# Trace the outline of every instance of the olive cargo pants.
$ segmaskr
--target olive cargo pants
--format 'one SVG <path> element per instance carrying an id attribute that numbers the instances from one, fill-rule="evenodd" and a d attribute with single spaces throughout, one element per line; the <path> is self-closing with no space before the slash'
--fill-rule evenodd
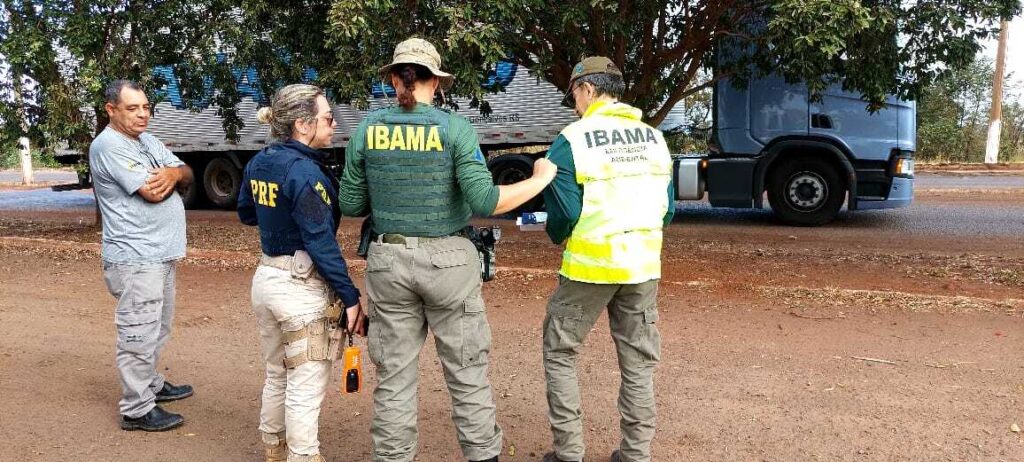
<path id="1" fill-rule="evenodd" d="M 559 276 L 559 285 L 549 302 L 543 325 L 543 354 L 550 425 L 553 435 L 553 449 L 559 458 L 566 461 L 583 461 L 585 451 L 580 396 L 576 372 L 576 360 L 587 335 L 602 312 L 607 308 L 611 334 L 616 347 L 621 380 L 618 401 L 621 434 L 620 449 L 623 462 L 646 462 L 651 460 L 650 447 L 654 435 L 656 415 L 653 376 L 655 367 L 660 358 L 660 336 L 655 323 L 658 317 L 656 304 L 658 279 L 636 284 L 594 284 L 575 281 Z"/>
<path id="2" fill-rule="evenodd" d="M 371 244 L 367 258 L 366 282 L 369 318 L 368 349 L 370 359 L 375 364 L 378 383 L 374 391 L 374 414 L 371 430 L 374 449 L 373 461 L 408 462 L 414 459 L 418 442 L 417 417 L 418 360 L 428 329 L 432 332 L 452 403 L 452 417 L 463 454 L 468 460 L 484 460 L 498 455 L 502 447 L 502 432 L 496 423 L 495 405 L 487 376 L 491 334 L 481 295 L 480 264 L 475 246 L 462 236 L 431 239 L 411 237 L 387 242 L 383 238 Z"/>

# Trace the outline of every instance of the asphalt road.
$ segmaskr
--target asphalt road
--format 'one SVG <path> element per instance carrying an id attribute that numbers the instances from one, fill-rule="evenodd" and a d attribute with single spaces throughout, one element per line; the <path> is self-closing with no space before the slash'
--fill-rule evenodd
<path id="1" fill-rule="evenodd" d="M 1024 200 L 1015 203 L 999 202 L 976 202 L 968 203 L 946 202 L 939 198 L 926 198 L 918 200 L 908 208 L 850 212 L 842 211 L 836 220 L 825 226 L 829 228 L 856 229 L 871 229 L 891 231 L 909 235 L 942 235 L 971 237 L 980 236 L 1024 236 Z M 695 225 L 720 226 L 726 225 L 741 226 L 761 226 L 776 223 L 770 210 L 734 209 L 713 208 L 705 202 L 679 202 L 675 221 Z"/>
<path id="2" fill-rule="evenodd" d="M 997 236 L 1024 236 L 1024 175 L 957 175 L 924 173 L 918 175 L 915 187 L 920 194 L 910 208 L 891 210 L 844 212 L 827 227 L 849 229 L 879 229 L 910 234 L 938 234 L 969 237 L 982 235 Z M 94 199 L 90 190 L 54 192 L 47 188 L 27 190 L 0 189 L 0 210 L 39 210 L 93 208 Z M 676 221 L 696 225 L 719 226 L 760 226 L 774 223 L 770 210 L 719 209 L 710 207 L 706 202 L 679 202 Z M 74 181 L 74 172 L 46 172 L 58 181 L 65 176 L 68 181 Z M 949 190 L 958 191 L 957 197 L 935 196 L 923 193 Z M 19 172 L 0 171 L 0 182 L 6 181 L 6 177 Z"/>

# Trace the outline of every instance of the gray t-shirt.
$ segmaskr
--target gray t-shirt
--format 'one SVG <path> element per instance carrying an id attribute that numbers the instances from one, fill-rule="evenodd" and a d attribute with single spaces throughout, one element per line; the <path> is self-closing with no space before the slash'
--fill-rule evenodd
<path id="1" fill-rule="evenodd" d="M 146 264 L 170 261 L 184 257 L 186 248 L 185 215 L 182 199 L 176 191 L 161 202 L 151 204 L 135 192 L 145 184 L 151 169 L 162 167 L 176 167 L 185 165 L 157 139 L 144 132 L 136 141 L 108 126 L 91 143 L 89 159 L 93 183 L 103 222 L 102 257 L 105 261 L 121 264 Z"/>

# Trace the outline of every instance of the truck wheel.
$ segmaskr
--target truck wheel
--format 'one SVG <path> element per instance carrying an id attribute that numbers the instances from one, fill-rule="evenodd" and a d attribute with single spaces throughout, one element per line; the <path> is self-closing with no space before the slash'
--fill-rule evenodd
<path id="1" fill-rule="evenodd" d="M 180 195 L 185 208 L 190 210 L 197 208 L 200 201 L 200 190 L 202 186 L 200 178 L 195 178 L 194 180 Z"/>
<path id="2" fill-rule="evenodd" d="M 241 184 L 241 171 L 227 158 L 215 158 L 208 163 L 203 173 L 203 184 L 207 197 L 214 206 L 226 209 L 235 208 Z"/>
<path id="3" fill-rule="evenodd" d="M 785 224 L 796 226 L 820 226 L 830 221 L 837 215 L 845 200 L 846 190 L 835 167 L 826 161 L 818 158 L 801 158 L 789 160 L 780 160 L 780 165 L 773 170 L 769 178 L 767 191 L 770 205 L 777 217 Z"/>
<path id="4" fill-rule="evenodd" d="M 488 167 L 492 174 L 494 184 L 499 185 L 510 185 L 527 179 L 532 176 L 534 159 L 524 155 L 514 155 L 510 154 L 497 157 L 488 162 Z M 514 214 L 543 210 L 543 195 L 538 195 L 513 211 Z"/>

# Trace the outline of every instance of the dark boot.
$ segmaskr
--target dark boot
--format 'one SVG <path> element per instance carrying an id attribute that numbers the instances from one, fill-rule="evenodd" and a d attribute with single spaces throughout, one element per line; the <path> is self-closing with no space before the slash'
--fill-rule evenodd
<path id="1" fill-rule="evenodd" d="M 555 453 L 556 452 L 548 452 L 550 453 L 546 453 L 543 457 L 542 462 L 576 462 L 574 461 L 566 461 L 559 458 Z M 584 461 L 580 461 L 578 462 L 582 462 Z"/>
<path id="2" fill-rule="evenodd" d="M 150 432 L 155 432 L 166 431 L 182 425 L 184 421 L 183 416 L 165 411 L 160 406 L 155 406 L 151 411 L 140 417 L 134 419 L 123 415 L 120 425 L 122 430 L 129 431 L 140 430 Z"/>
<path id="3" fill-rule="evenodd" d="M 193 395 L 193 388 L 189 385 L 184 385 L 176 386 L 165 381 L 162 388 L 155 396 L 155 402 L 166 402 L 180 400 L 189 397 Z"/>
<path id="4" fill-rule="evenodd" d="M 610 457 L 610 462 L 622 462 L 622 460 L 620 450 L 616 449 L 612 453 Z"/>
<path id="5" fill-rule="evenodd" d="M 494 456 L 494 457 L 488 459 L 476 461 L 469 461 L 472 462 L 498 462 L 498 456 Z"/>

